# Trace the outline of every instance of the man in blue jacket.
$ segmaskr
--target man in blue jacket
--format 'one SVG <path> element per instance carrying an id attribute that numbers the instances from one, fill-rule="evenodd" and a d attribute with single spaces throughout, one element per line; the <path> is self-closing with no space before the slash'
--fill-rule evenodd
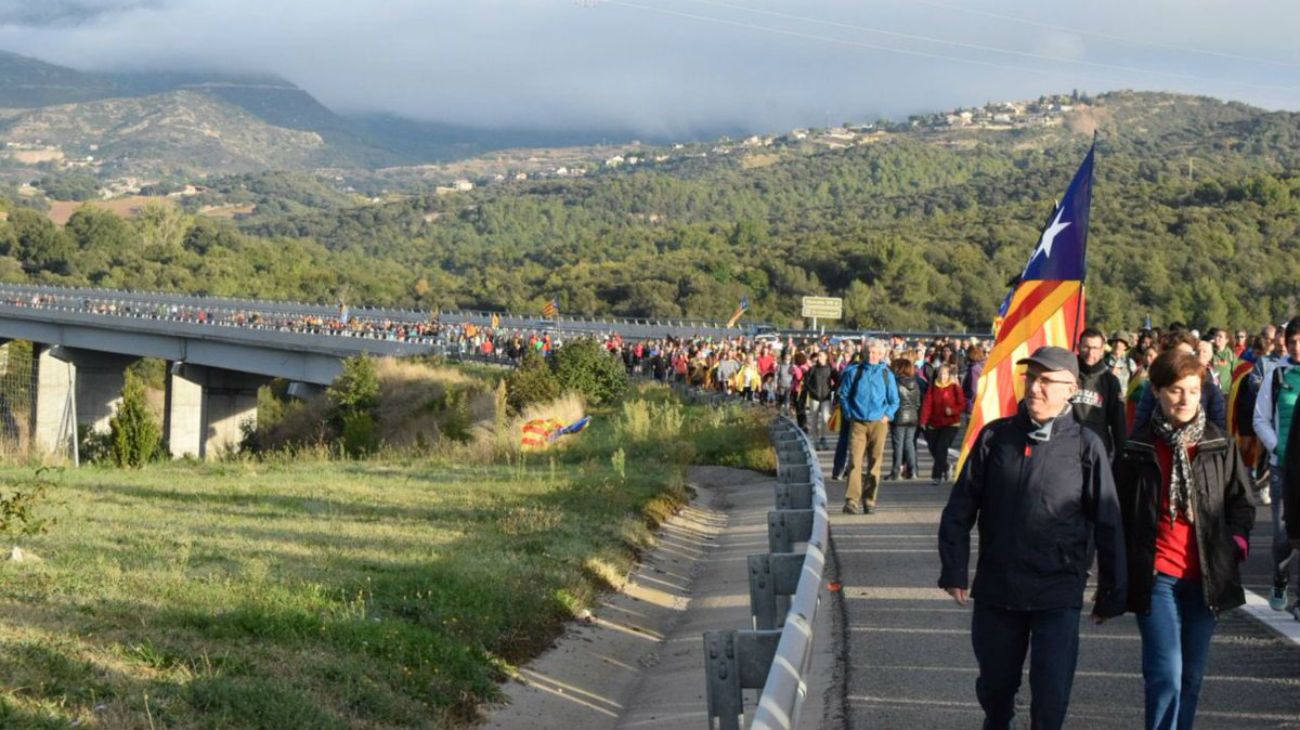
<path id="1" fill-rule="evenodd" d="M 1043 347 L 1018 364 L 1027 365 L 1025 396 L 1016 415 L 992 421 L 979 432 L 942 515 L 938 539 L 943 571 L 937 584 L 963 606 L 973 597 L 972 642 L 979 668 L 975 693 L 985 713 L 984 730 L 1010 729 L 1026 654 L 1030 654 L 1031 727 L 1043 730 L 1061 728 L 1066 715 L 1078 653 L 1079 619 L 1091 557 L 1090 541 L 1095 544 L 1099 573 L 1092 619 L 1098 623 L 1125 611 L 1126 569 L 1122 519 L 1106 448 L 1096 433 L 1078 422 L 1069 403 L 1078 386 L 1078 360 L 1071 351 L 1057 347 Z M 979 554 L 973 590 L 967 591 L 971 528 L 978 522 L 980 537 Z"/>
<path id="2" fill-rule="evenodd" d="M 885 443 L 888 436 L 888 424 L 895 414 L 899 406 L 897 382 L 893 373 L 883 360 L 887 351 L 886 341 L 872 338 L 867 344 L 865 361 L 847 366 L 840 376 L 838 395 L 843 412 L 844 427 L 849 427 L 849 449 L 848 482 L 844 512 L 850 514 L 874 513 L 879 488 Z M 865 471 L 867 482 L 864 491 L 863 476 Z"/>

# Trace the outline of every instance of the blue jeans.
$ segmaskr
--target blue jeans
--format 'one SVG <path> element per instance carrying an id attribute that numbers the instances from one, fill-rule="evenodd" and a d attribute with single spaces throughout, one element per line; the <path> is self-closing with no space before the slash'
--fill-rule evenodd
<path id="1" fill-rule="evenodd" d="M 982 604 L 976 597 L 972 620 L 972 643 L 979 668 L 976 689 L 977 698 L 985 713 L 984 730 L 1009 730 L 1015 713 L 1015 697 L 1020 686 L 1022 670 L 1027 652 L 1030 656 L 1031 722 L 1032 730 L 1057 730 L 1062 727 L 1066 716 L 1078 655 L 1080 608 L 1070 608 L 1036 611 L 1016 611 Z"/>
<path id="2" fill-rule="evenodd" d="M 1143 672 L 1145 688 L 1145 714 L 1147 730 L 1188 730 L 1192 728 L 1211 639 L 1217 619 L 1206 605 L 1200 578 L 1180 579 L 1160 573 L 1155 576 L 1152 592 L 1150 612 L 1136 616 L 1142 638 Z"/>
<path id="3" fill-rule="evenodd" d="M 897 477 L 900 473 L 900 463 L 908 468 L 911 475 L 915 478 L 917 465 L 915 448 L 916 440 L 915 435 L 917 426 L 907 426 L 891 425 L 890 431 L 892 451 L 891 475 Z"/>

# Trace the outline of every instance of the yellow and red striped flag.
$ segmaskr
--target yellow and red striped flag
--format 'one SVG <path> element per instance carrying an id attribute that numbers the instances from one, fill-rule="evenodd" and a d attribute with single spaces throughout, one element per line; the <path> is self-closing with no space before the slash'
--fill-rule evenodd
<path id="1" fill-rule="evenodd" d="M 727 328 L 735 327 L 741 317 L 749 308 L 749 300 L 748 296 L 744 296 L 741 300 L 738 307 L 729 320 L 726 325 Z"/>
<path id="2" fill-rule="evenodd" d="M 542 308 L 541 312 L 543 316 L 549 318 L 554 317 L 559 313 L 558 300 L 552 297 Z"/>
<path id="3" fill-rule="evenodd" d="M 958 462 L 959 474 L 980 430 L 991 421 L 1014 414 L 1024 391 L 1023 374 L 1015 364 L 1041 346 L 1057 346 L 1073 350 L 1084 322 L 1085 302 L 1086 246 L 1095 144 L 1089 151 L 1048 224 L 1042 231 L 1038 246 L 1001 307 L 996 321 L 995 342 L 982 371 Z"/>

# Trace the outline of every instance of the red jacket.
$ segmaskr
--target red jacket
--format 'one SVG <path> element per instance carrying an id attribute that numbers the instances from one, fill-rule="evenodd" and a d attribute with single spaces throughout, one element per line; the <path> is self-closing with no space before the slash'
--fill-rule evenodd
<path id="1" fill-rule="evenodd" d="M 965 408 L 966 400 L 959 383 L 955 380 L 944 386 L 931 385 L 926 392 L 921 411 L 920 426 L 938 428 L 959 425 Z"/>

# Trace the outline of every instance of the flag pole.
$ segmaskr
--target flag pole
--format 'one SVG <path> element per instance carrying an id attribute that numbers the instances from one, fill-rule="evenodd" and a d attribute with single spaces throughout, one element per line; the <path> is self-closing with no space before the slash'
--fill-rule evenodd
<path id="1" fill-rule="evenodd" d="M 1080 281 L 1079 305 L 1076 309 L 1075 329 L 1073 333 L 1076 348 L 1083 321 L 1083 314 L 1086 306 L 1087 249 L 1085 245 L 1082 253 L 1083 265 Z M 1094 130 L 1092 142 L 1088 155 L 1092 157 L 1093 162 L 1089 169 L 1088 187 L 1089 191 L 1089 202 L 1091 199 L 1091 191 L 1093 179 L 1095 175 L 1095 149 L 1099 132 Z"/>

